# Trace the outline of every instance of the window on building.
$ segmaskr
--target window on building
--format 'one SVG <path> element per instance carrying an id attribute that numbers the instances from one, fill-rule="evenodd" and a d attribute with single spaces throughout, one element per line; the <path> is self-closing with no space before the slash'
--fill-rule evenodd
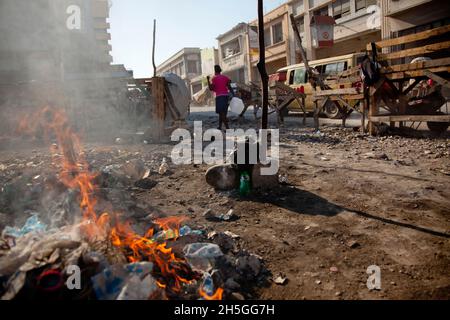
<path id="1" fill-rule="evenodd" d="M 339 19 L 350 14 L 351 13 L 350 6 L 350 0 L 336 0 L 333 4 L 333 16 L 335 19 Z"/>
<path id="2" fill-rule="evenodd" d="M 273 44 L 276 44 L 282 42 L 284 39 L 283 30 L 283 26 L 282 22 L 275 24 L 272 28 L 273 40 Z"/>
<path id="3" fill-rule="evenodd" d="M 272 41 L 271 30 L 272 29 L 268 28 L 264 30 L 265 40 L 265 47 L 268 47 L 272 45 Z"/>
<path id="4" fill-rule="evenodd" d="M 193 60 L 189 60 L 187 61 L 187 65 L 188 73 L 198 74 L 196 73 L 198 73 L 197 62 L 198 61 Z"/>
<path id="5" fill-rule="evenodd" d="M 239 38 L 237 38 L 235 39 L 230 41 L 221 46 L 222 56 L 223 58 L 227 58 L 234 55 L 238 54 L 241 52 L 241 48 Z"/>
<path id="6" fill-rule="evenodd" d="M 328 6 L 324 6 L 326 7 L 323 7 L 315 11 L 314 10 L 314 15 L 319 16 L 328 16 L 329 14 Z"/>
<path id="7" fill-rule="evenodd" d="M 364 10 L 365 9 L 372 5 L 377 5 L 377 0 L 356 0 L 356 11 Z"/>

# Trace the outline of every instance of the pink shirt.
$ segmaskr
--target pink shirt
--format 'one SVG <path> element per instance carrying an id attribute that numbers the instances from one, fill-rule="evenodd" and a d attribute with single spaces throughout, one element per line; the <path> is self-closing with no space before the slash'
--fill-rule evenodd
<path id="1" fill-rule="evenodd" d="M 229 93 L 228 84 L 229 84 L 231 80 L 226 76 L 219 74 L 221 75 L 216 75 L 212 80 L 213 91 L 215 92 L 216 96 L 216 97 L 223 96 L 227 96 Z"/>

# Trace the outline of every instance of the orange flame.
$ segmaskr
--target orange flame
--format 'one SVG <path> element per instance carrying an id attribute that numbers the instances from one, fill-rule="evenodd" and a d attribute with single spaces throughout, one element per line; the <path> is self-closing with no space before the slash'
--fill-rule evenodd
<path id="1" fill-rule="evenodd" d="M 88 241 L 104 240 L 109 239 L 112 245 L 118 248 L 126 255 L 129 262 L 149 261 L 155 264 L 155 277 L 160 288 L 175 293 L 180 293 L 184 285 L 193 283 L 201 277 L 193 272 L 185 260 L 177 257 L 167 242 L 154 240 L 155 228 L 151 228 L 142 236 L 136 234 L 129 222 L 121 222 L 117 218 L 115 224 L 111 229 L 111 219 L 108 212 L 98 216 L 95 210 L 97 202 L 95 196 L 96 188 L 94 180 L 97 176 L 89 171 L 89 166 L 83 155 L 79 138 L 71 128 L 67 117 L 64 112 L 48 108 L 44 108 L 36 114 L 23 118 L 19 125 L 18 130 L 29 134 L 38 129 L 43 129 L 47 138 L 53 134 L 58 142 L 56 147 L 51 149 L 53 157 L 60 162 L 61 169 L 60 174 L 61 181 L 69 188 L 79 190 L 80 196 L 79 202 L 83 217 L 83 232 Z M 168 233 L 173 232 L 171 237 L 174 241 L 178 239 L 181 223 L 185 221 L 186 217 L 170 217 L 153 221 L 158 229 Z M 214 296 L 208 296 L 204 291 L 200 290 L 199 294 L 207 300 L 222 300 L 223 289 L 218 289 Z"/>
<path id="2" fill-rule="evenodd" d="M 206 300 L 210 301 L 219 300 L 223 300 L 223 294 L 224 290 L 221 288 L 217 289 L 217 291 L 211 296 L 210 296 L 201 288 L 200 287 L 199 292 L 200 296 Z"/>

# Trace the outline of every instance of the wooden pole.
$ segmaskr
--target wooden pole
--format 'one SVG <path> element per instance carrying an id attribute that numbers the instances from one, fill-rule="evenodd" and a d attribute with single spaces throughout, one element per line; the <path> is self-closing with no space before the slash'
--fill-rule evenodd
<path id="1" fill-rule="evenodd" d="M 152 57 L 152 61 L 154 72 L 153 76 L 156 77 L 157 73 L 157 69 L 155 61 L 155 55 L 156 37 L 156 19 L 154 19 L 153 37 Z"/>
<path id="2" fill-rule="evenodd" d="M 259 42 L 260 58 L 257 67 L 261 76 L 262 86 L 262 106 L 263 110 L 262 119 L 262 124 L 261 128 L 264 130 L 268 129 L 268 111 L 269 89 L 269 79 L 266 68 L 265 63 L 266 59 L 265 54 L 265 44 L 264 21 L 264 7 L 263 0 L 258 0 L 258 20 L 259 38 Z"/>
<path id="3" fill-rule="evenodd" d="M 312 77 L 312 71 L 309 65 L 309 61 L 308 61 L 306 53 L 304 47 L 303 49 L 302 41 L 299 30 L 298 29 L 297 23 L 296 23 L 294 14 L 291 14 L 290 17 L 291 23 L 297 40 L 300 48 L 300 53 L 303 61 L 302 61 L 305 65 L 307 71 L 310 77 L 311 75 Z"/>

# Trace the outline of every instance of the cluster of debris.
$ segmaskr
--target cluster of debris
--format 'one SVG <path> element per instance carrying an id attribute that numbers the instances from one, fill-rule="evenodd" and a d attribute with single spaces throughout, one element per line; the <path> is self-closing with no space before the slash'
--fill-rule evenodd
<path id="1" fill-rule="evenodd" d="M 128 300 L 171 299 L 181 300 L 196 299 L 211 300 L 252 298 L 257 287 L 265 285 L 268 274 L 261 257 L 252 254 L 241 248 L 238 235 L 228 232 L 207 232 L 204 228 L 188 224 L 186 217 L 164 215 L 157 218 L 145 219 L 151 212 L 127 191 L 133 188 L 151 189 L 156 182 L 152 175 L 170 175 L 170 167 L 164 158 L 155 170 L 147 167 L 145 161 L 127 159 L 121 164 L 111 164 L 101 167 L 98 174 L 92 174 L 92 167 L 97 166 L 93 159 L 80 149 L 73 132 L 66 127 L 65 118 L 61 117 L 60 128 L 54 128 L 57 143 L 52 146 L 52 154 L 47 160 L 50 167 L 45 166 L 46 161 L 35 168 L 41 174 L 33 176 L 36 172 L 30 169 L 27 176 L 9 166 L 2 169 L 2 181 L 8 181 L 2 189 L 0 197 L 7 219 L 0 224 L 2 231 L 0 239 L 0 296 L 2 300 L 21 299 L 56 300 L 60 299 L 81 300 Z M 217 219 L 235 219 L 233 211 Z M 50 113 L 46 115 L 50 120 L 58 114 Z M 33 164 L 25 165 L 22 170 L 33 168 Z M 22 219 L 10 219 L 19 215 Z"/>

